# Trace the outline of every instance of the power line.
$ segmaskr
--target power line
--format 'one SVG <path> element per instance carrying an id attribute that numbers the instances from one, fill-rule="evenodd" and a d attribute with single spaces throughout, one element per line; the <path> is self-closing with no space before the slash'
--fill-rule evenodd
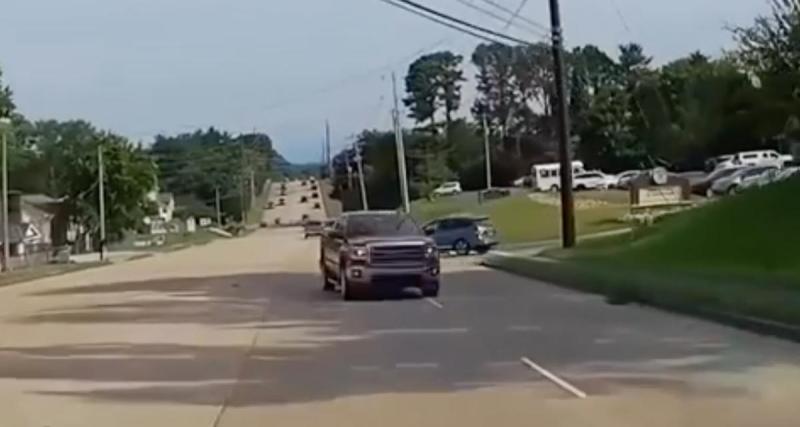
<path id="1" fill-rule="evenodd" d="M 423 13 L 419 11 L 403 5 L 396 3 L 391 0 L 379 0 L 390 5 L 406 11 L 426 19 L 455 30 L 483 40 L 492 43 L 498 43 L 499 41 L 491 38 L 466 29 Z"/>
<path id="2" fill-rule="evenodd" d="M 509 19 L 504 28 L 505 29 L 507 29 L 519 16 L 523 9 L 526 5 L 528 2 L 528 0 L 522 0 L 520 4 Z"/>
<path id="3" fill-rule="evenodd" d="M 505 30 L 512 24 L 517 27 L 531 32 L 532 33 L 542 37 L 547 37 L 546 33 L 533 26 L 528 25 L 522 26 L 512 20 L 488 9 L 482 7 L 475 4 L 470 0 L 456 0 L 461 4 L 506 24 Z"/>
<path id="4" fill-rule="evenodd" d="M 431 15 L 445 20 L 455 24 L 455 25 L 439 21 L 440 24 L 456 29 L 460 31 L 469 33 L 474 36 L 494 42 L 495 41 L 486 36 L 479 35 L 463 28 L 455 28 L 458 25 L 501 39 L 524 45 L 529 45 L 532 43 L 474 24 L 459 18 L 454 17 L 411 0 L 380 0 L 396 7 L 402 7 L 397 2 L 401 3 L 429 15 L 421 15 L 431 20 L 435 19 Z M 402 8 L 408 11 L 408 8 Z"/>
<path id="5" fill-rule="evenodd" d="M 628 34 L 630 35 L 631 31 L 631 29 L 620 7 L 616 0 L 610 0 L 611 3 L 620 21 Z"/>
<path id="6" fill-rule="evenodd" d="M 508 8 L 492 0 L 480 0 L 485 3 L 494 7 L 514 17 L 515 12 Z M 532 25 L 537 27 L 543 31 L 547 32 L 549 35 L 550 28 L 543 24 L 537 22 L 526 17 L 518 16 L 519 19 Z"/>

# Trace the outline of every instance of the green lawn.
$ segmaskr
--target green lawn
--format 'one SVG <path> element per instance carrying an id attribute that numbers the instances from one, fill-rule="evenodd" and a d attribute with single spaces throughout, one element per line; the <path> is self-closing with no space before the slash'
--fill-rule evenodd
<path id="1" fill-rule="evenodd" d="M 422 223 L 445 216 L 461 213 L 468 213 L 488 216 L 497 229 L 503 244 L 513 244 L 556 239 L 560 237 L 560 207 L 536 202 L 525 194 L 521 194 L 479 205 L 475 194 L 466 194 L 456 197 L 439 199 L 434 201 L 416 201 L 412 207 L 412 214 Z M 578 234 L 590 234 L 625 227 L 619 220 L 627 211 L 627 205 L 615 203 L 609 203 L 593 208 L 581 209 L 576 212 Z M 591 197 L 587 194 L 580 197 Z"/>
<path id="2" fill-rule="evenodd" d="M 560 262 L 546 263 L 528 259 L 492 259 L 489 263 L 518 273 L 608 295 L 615 299 L 644 302 L 667 306 L 681 306 L 754 317 L 800 325 L 800 255 L 798 233 L 800 229 L 800 178 L 726 199 L 670 218 L 650 229 L 638 230 L 632 234 L 583 243 L 575 250 L 553 250 L 546 253 Z"/>

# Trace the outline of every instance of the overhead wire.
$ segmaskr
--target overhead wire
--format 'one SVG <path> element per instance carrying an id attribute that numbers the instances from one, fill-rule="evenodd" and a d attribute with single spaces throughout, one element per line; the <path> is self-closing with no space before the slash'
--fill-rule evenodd
<path id="1" fill-rule="evenodd" d="M 415 9 L 395 2 L 391 0 L 379 0 L 381 1 L 395 7 L 436 23 L 485 41 L 492 43 L 497 43 L 500 41 L 489 37 L 448 22 L 426 14 Z"/>
<path id="2" fill-rule="evenodd" d="M 547 33 L 529 24 L 524 26 L 513 20 L 515 19 L 510 19 L 488 9 L 475 4 L 470 0 L 456 0 L 460 3 L 476 11 L 506 24 L 505 29 L 512 25 L 518 28 L 531 32 L 531 33 L 541 37 L 547 37 Z"/>
<path id="3" fill-rule="evenodd" d="M 411 0 L 379 0 L 391 5 L 416 14 L 430 20 L 433 20 L 440 24 L 488 41 L 495 42 L 499 39 L 504 40 L 523 45 L 530 45 L 530 42 L 505 34 L 477 25 L 434 9 Z M 413 12 L 409 8 L 415 9 Z M 470 28 L 468 30 L 462 27 Z"/>
<path id="4" fill-rule="evenodd" d="M 492 0 L 480 0 L 485 3 L 512 16 L 516 13 L 507 7 Z M 540 29 L 545 32 L 549 34 L 550 28 L 545 25 L 526 17 L 518 16 L 519 19 Z"/>
<path id="5" fill-rule="evenodd" d="M 509 19 L 504 28 L 505 29 L 506 29 L 513 24 L 512 23 L 520 16 L 520 14 L 529 1 L 527 0 L 522 0 L 518 7 L 517 8 Z"/>

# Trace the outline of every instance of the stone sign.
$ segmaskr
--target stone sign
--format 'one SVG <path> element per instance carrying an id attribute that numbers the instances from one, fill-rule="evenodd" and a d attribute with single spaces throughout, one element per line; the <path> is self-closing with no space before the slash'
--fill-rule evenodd
<path id="1" fill-rule="evenodd" d="M 691 196 L 691 185 L 688 179 L 669 173 L 664 168 L 657 168 L 640 175 L 631 181 L 630 192 L 631 208 L 671 207 L 689 203 Z"/>

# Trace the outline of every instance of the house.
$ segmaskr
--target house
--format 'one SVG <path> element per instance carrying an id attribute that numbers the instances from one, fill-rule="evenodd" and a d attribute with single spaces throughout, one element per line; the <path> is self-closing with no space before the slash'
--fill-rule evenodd
<path id="1" fill-rule="evenodd" d="M 28 264 L 45 262 L 49 261 L 54 248 L 62 246 L 67 244 L 68 219 L 63 209 L 63 200 L 39 194 L 24 195 L 16 191 L 10 191 L 9 196 L 8 216 L 9 234 L 9 247 L 12 260 L 17 257 L 16 263 L 23 263 Z M 0 227 L 0 248 L 4 242 L 2 226 Z M 0 210 L 0 220 L 2 220 L 2 210 Z M 2 207 L 2 200 L 0 200 L 0 207 Z"/>
<path id="2" fill-rule="evenodd" d="M 158 206 L 158 216 L 162 219 L 167 223 L 171 222 L 173 219 L 176 205 L 174 195 L 168 192 L 158 194 L 155 200 Z"/>

